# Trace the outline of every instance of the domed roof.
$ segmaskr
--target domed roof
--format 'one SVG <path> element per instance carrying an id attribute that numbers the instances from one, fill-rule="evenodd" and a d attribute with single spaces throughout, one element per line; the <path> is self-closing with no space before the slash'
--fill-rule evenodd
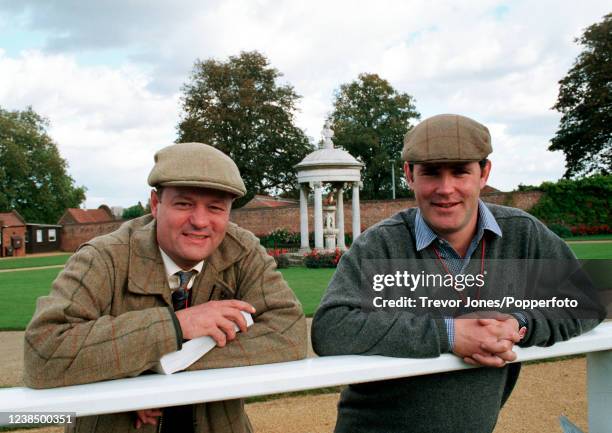
<path id="1" fill-rule="evenodd" d="M 364 164 L 360 162 L 351 155 L 346 150 L 335 148 L 330 148 L 326 147 L 315 151 L 306 156 L 302 161 L 294 167 L 299 170 L 303 168 L 317 166 L 363 166 Z"/>
<path id="2" fill-rule="evenodd" d="M 334 134 L 328 119 L 322 131 L 323 143 L 322 147 L 306 156 L 302 161 L 295 166 L 297 170 L 307 168 L 331 166 L 360 167 L 364 165 L 347 152 L 346 150 L 334 148 L 332 138 Z"/>
<path id="3" fill-rule="evenodd" d="M 314 182 L 360 182 L 361 177 L 360 172 L 364 164 L 353 157 L 346 150 L 335 148 L 332 141 L 333 133 L 328 120 L 322 132 L 323 138 L 323 146 L 308 155 L 299 163 L 294 166 L 297 172 L 298 183 L 302 184 Z"/>

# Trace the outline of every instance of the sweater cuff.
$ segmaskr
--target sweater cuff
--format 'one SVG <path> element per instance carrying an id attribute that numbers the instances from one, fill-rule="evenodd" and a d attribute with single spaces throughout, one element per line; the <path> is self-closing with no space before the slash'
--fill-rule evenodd
<path id="1" fill-rule="evenodd" d="M 447 334 L 448 338 L 448 350 L 449 352 L 453 352 L 454 348 L 454 339 L 455 335 L 454 318 L 452 317 L 445 317 L 444 320 L 446 327 Z"/>
<path id="2" fill-rule="evenodd" d="M 182 331 L 179 320 L 178 319 L 172 307 L 169 306 L 168 309 L 170 313 L 175 329 L 176 336 L 177 342 L 177 350 L 181 350 L 183 341 L 183 336 Z"/>
<path id="3" fill-rule="evenodd" d="M 437 316 L 439 317 L 432 319 L 437 329 L 438 334 L 439 338 L 439 354 L 450 352 L 448 331 L 445 318 Z"/>

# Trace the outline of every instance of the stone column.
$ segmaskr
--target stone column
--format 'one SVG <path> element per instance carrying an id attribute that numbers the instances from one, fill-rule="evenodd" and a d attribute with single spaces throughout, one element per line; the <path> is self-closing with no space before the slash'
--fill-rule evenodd
<path id="1" fill-rule="evenodd" d="M 309 242 L 308 221 L 308 193 L 306 184 L 300 184 L 300 221 L 301 243 L 301 251 L 305 252 L 310 250 Z"/>
<path id="2" fill-rule="evenodd" d="M 336 225 L 338 230 L 337 241 L 337 245 L 340 250 L 346 250 L 345 239 L 344 218 L 343 195 L 343 183 L 337 188 L 336 207 L 337 205 L 336 214 Z"/>
<path id="3" fill-rule="evenodd" d="M 359 191 L 359 182 L 354 182 L 352 188 L 352 233 L 353 241 L 357 239 L 360 234 L 360 214 Z"/>
<path id="4" fill-rule="evenodd" d="M 312 184 L 314 191 L 314 222 L 315 248 L 319 250 L 324 250 L 323 239 L 323 223 L 322 200 L 322 187 L 321 182 L 315 182 Z"/>

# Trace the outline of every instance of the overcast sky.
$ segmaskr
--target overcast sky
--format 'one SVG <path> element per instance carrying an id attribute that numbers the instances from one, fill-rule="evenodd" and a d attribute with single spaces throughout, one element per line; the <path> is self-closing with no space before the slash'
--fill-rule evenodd
<path id="1" fill-rule="evenodd" d="M 503 190 L 560 178 L 564 170 L 563 154 L 546 151 L 561 116 L 553 110 L 559 83 L 580 51 L 574 40 L 586 27 L 601 20 L 611 10 L 607 1 L 493 1 L 475 0 L 460 2 L 449 0 L 409 1 L 268 1 L 264 0 L 182 1 L 0 0 L 0 108 L 18 111 L 30 106 L 51 121 L 49 132 L 69 164 L 69 172 L 78 184 L 87 187 L 87 208 L 102 204 L 128 206 L 148 198 L 147 174 L 152 166 L 154 151 L 175 141 L 180 109 L 181 86 L 187 81 L 195 59 L 223 59 L 247 49 L 261 51 L 301 96 L 296 122 L 316 143 L 325 119 L 331 108 L 335 89 L 365 72 L 379 74 L 400 91 L 413 95 L 422 118 L 446 112 L 468 115 L 490 127 L 493 140 L 493 170 L 489 184 Z"/>

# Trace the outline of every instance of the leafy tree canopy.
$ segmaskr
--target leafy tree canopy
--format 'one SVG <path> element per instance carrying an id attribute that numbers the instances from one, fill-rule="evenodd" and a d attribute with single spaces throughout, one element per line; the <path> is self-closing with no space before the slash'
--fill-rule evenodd
<path id="1" fill-rule="evenodd" d="M 363 187 L 361 195 L 365 199 L 386 199 L 391 197 L 392 182 L 391 167 L 395 165 L 395 180 L 398 196 L 406 196 L 411 194 L 402 179 L 402 163 L 400 155 L 403 144 L 403 137 L 412 126 L 411 121 L 419 119 L 420 115 L 416 110 L 413 97 L 406 93 L 400 93 L 391 86 L 389 82 L 375 74 L 361 74 L 356 81 L 342 85 L 336 93 L 334 104 L 334 111 L 330 116 L 333 123 L 334 135 L 334 142 L 365 163 L 365 168 L 362 175 Z"/>
<path id="2" fill-rule="evenodd" d="M 190 80 L 184 85 L 182 103 L 183 117 L 178 126 L 179 142 L 199 141 L 214 146 L 230 156 L 237 163 L 248 192 L 246 196 L 235 204 L 240 207 L 258 193 L 290 191 L 295 188 L 296 176 L 293 166 L 301 161 L 312 149 L 303 131 L 294 125 L 294 115 L 299 97 L 291 85 L 282 85 L 277 82 L 282 73 L 270 66 L 268 60 L 260 53 L 253 51 L 230 57 L 224 62 L 211 59 L 204 61 L 196 61 Z"/>
<path id="3" fill-rule="evenodd" d="M 122 219 L 127 220 L 137 218 L 142 216 L 145 215 L 146 211 L 141 202 L 139 202 L 135 205 L 124 209 L 122 213 Z"/>
<path id="4" fill-rule="evenodd" d="M 0 108 L 0 210 L 5 211 L 15 209 L 24 217 L 27 222 L 55 224 L 67 208 L 78 207 L 85 199 L 85 188 L 75 186 L 72 177 L 67 174 L 67 163 L 60 155 L 56 145 L 47 133 L 48 121 L 36 113 L 30 107 L 24 111 L 6 111 Z"/>
<path id="5" fill-rule="evenodd" d="M 612 14 L 607 14 L 602 22 L 594 24 L 587 28 L 581 37 L 575 40 L 584 48 L 567 74 L 559 83 L 560 87 L 557 101 L 553 108 L 563 114 L 558 130 L 548 150 L 561 150 L 565 154 L 566 162 L 565 178 L 588 175 L 595 173 L 608 174 L 612 172 Z"/>

